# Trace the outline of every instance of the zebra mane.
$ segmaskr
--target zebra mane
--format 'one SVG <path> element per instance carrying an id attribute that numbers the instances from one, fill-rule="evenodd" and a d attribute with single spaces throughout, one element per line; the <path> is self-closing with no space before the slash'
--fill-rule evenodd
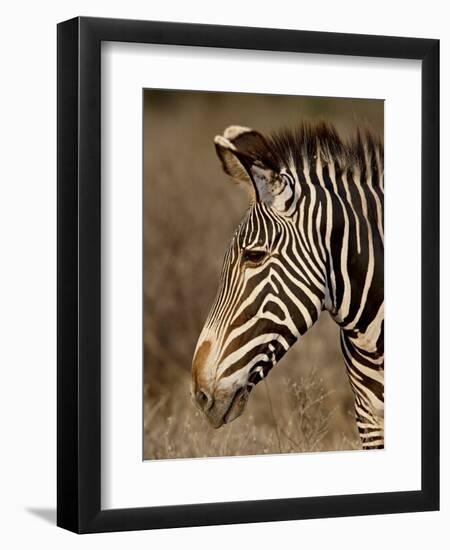
<path id="1" fill-rule="evenodd" d="M 264 144 L 255 144 L 255 148 L 252 152 L 254 156 L 272 168 L 278 171 L 283 165 L 287 165 L 294 160 L 296 168 L 302 170 L 302 166 L 305 161 L 310 165 L 315 164 L 319 152 L 323 163 L 335 162 L 341 170 L 358 168 L 364 170 L 368 157 L 372 163 L 377 155 L 382 169 L 383 165 L 383 145 L 382 140 L 366 128 L 359 128 L 351 139 L 345 140 L 341 138 L 333 125 L 323 122 L 316 124 L 304 122 L 294 130 L 284 129 L 267 136 Z"/>

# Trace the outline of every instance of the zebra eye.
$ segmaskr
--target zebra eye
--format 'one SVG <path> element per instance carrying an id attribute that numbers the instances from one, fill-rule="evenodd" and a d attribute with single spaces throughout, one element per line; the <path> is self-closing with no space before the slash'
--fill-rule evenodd
<path id="1" fill-rule="evenodd" d="M 244 249 L 242 253 L 242 261 L 246 263 L 258 264 L 262 262 L 266 257 L 268 253 L 264 250 Z"/>

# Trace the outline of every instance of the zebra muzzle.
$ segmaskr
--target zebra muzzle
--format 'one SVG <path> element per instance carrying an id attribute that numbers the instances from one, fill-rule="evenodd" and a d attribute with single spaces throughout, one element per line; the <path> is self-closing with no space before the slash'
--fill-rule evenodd
<path id="1" fill-rule="evenodd" d="M 223 417 L 224 423 L 228 423 L 240 416 L 244 409 L 247 401 L 248 396 L 248 392 L 246 386 L 237 390 L 232 399 L 228 408 Z"/>

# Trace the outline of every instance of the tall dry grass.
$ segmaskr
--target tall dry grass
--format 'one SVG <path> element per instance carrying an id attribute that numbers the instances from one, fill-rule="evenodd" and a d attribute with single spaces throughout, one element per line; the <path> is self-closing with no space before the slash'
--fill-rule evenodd
<path id="1" fill-rule="evenodd" d="M 195 344 L 215 295 L 223 254 L 235 227 L 248 205 L 248 196 L 223 174 L 214 151 L 212 138 L 230 124 L 250 126 L 266 132 L 304 120 L 326 120 L 335 124 L 345 137 L 360 123 L 382 133 L 383 126 L 383 106 L 381 101 L 317 99 L 313 98 L 181 92 L 146 91 L 144 98 L 144 459 L 318 451 L 360 448 L 353 415 L 353 399 L 339 347 L 338 330 L 326 313 L 273 370 L 265 383 L 260 383 L 253 391 L 246 411 L 242 417 L 215 432 L 189 402 L 190 367 Z"/>

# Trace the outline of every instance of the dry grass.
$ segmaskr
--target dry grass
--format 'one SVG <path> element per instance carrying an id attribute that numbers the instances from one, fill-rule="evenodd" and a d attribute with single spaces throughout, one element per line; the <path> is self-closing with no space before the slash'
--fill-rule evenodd
<path id="1" fill-rule="evenodd" d="M 190 402 L 190 367 L 195 344 L 215 295 L 222 257 L 234 229 L 247 206 L 247 196 L 223 174 L 215 155 L 212 138 L 229 124 L 240 124 L 266 131 L 292 125 L 296 119 L 327 119 L 346 135 L 361 122 L 377 131 L 382 131 L 383 109 L 381 101 L 336 100 L 231 94 L 148 91 L 145 96 L 144 123 L 144 459 L 238 455 L 334 450 L 360 448 L 353 416 L 353 400 L 340 351 L 337 327 L 325 313 L 317 323 L 271 372 L 266 384 L 260 383 L 252 393 L 245 415 L 217 431 L 211 428 Z"/>
<path id="2" fill-rule="evenodd" d="M 182 385 L 177 388 L 175 395 L 165 394 L 155 399 L 146 399 L 144 407 L 144 435 L 146 443 L 146 458 L 161 458 L 168 459 L 190 457 L 259 455 L 263 454 L 308 452 L 344 449 L 360 449 L 360 442 L 356 430 L 334 431 L 336 407 L 330 406 L 332 392 L 326 391 L 324 381 L 314 369 L 310 373 L 296 381 L 286 378 L 282 379 L 285 395 L 284 399 L 271 406 L 272 397 L 268 397 L 268 383 L 264 381 L 259 389 L 265 394 L 267 410 L 271 412 L 265 417 L 251 410 L 242 417 L 218 430 L 213 430 L 207 423 L 202 414 L 190 404 Z"/>

